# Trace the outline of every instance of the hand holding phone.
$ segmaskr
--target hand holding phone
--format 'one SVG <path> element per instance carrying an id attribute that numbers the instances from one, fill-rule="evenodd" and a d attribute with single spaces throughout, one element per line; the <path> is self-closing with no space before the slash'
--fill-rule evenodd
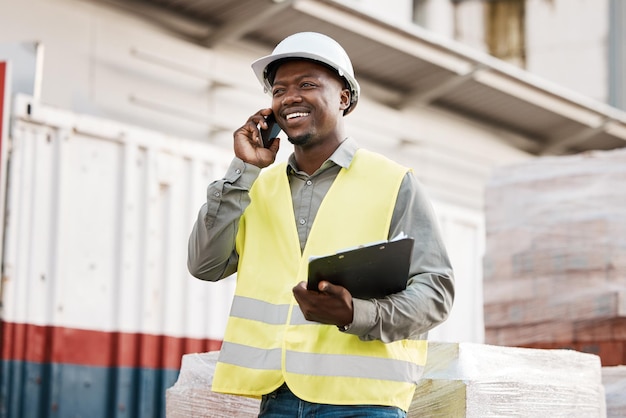
<path id="1" fill-rule="evenodd" d="M 263 146 L 268 149 L 271 144 L 273 139 L 277 137 L 281 130 L 280 126 L 276 122 L 275 115 L 272 113 L 266 117 L 265 120 L 267 124 L 267 129 L 260 128 Z"/>

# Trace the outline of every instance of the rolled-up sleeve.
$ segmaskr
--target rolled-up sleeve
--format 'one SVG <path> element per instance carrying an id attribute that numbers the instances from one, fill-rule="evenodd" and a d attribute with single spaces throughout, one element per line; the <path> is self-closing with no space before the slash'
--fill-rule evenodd
<path id="1" fill-rule="evenodd" d="M 188 259 L 187 263 L 189 272 L 195 277 L 203 280 L 216 281 L 233 274 L 237 268 L 238 257 L 235 248 L 235 241 L 240 217 L 250 202 L 249 191 L 252 185 L 260 173 L 260 168 L 244 162 L 238 158 L 234 158 L 229 167 L 224 178 L 212 182 L 207 188 L 207 199 L 200 209 L 188 241 Z"/>

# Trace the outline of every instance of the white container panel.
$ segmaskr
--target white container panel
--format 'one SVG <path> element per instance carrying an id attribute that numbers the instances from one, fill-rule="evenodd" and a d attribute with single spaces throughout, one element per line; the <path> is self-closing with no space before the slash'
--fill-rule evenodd
<path id="1" fill-rule="evenodd" d="M 429 340 L 444 342 L 463 342 L 484 343 L 484 322 L 482 288 L 482 258 L 484 254 L 484 218 L 480 212 L 460 208 L 438 202 L 433 202 L 439 219 L 447 250 L 454 270 L 455 282 L 455 299 L 452 310 L 447 320 L 442 324 L 434 328 L 429 334 Z"/>
<path id="2" fill-rule="evenodd" d="M 57 267 L 51 250 L 54 246 L 52 228 L 56 228 L 54 212 L 58 209 L 51 204 L 50 199 L 56 192 L 50 166 L 55 154 L 52 146 L 47 143 L 47 137 L 53 133 L 48 129 L 38 127 L 34 129 L 18 129 L 23 140 L 13 144 L 9 178 L 14 180 L 8 188 L 7 209 L 7 223 L 5 227 L 6 241 L 4 264 L 5 271 L 3 287 L 4 320 L 13 317 L 15 322 L 26 322 L 26 317 L 36 324 L 45 323 L 52 314 L 52 304 L 57 284 L 50 273 Z"/>
<path id="3" fill-rule="evenodd" d="M 17 116 L 13 129 L 7 234 L 7 250 L 5 254 L 4 321 L 106 331 L 221 339 L 234 288 L 233 278 L 217 284 L 203 282 L 191 277 L 186 268 L 187 239 L 198 210 L 204 200 L 206 185 L 225 171 L 231 155 L 209 145 L 163 136 L 155 133 L 31 104 L 31 115 L 21 111 L 27 108 L 27 98 L 19 98 L 16 107 Z"/>

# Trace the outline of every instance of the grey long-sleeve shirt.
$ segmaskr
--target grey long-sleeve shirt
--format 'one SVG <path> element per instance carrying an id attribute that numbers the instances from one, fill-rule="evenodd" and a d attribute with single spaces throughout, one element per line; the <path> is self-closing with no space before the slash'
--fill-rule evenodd
<path id="1" fill-rule="evenodd" d="M 425 333 L 446 319 L 451 308 L 454 296 L 454 283 L 451 265 L 440 234 L 436 217 L 422 187 L 410 171 L 403 180 L 395 206 L 388 237 L 392 238 L 402 232 L 415 239 L 407 289 L 382 299 L 361 300 L 353 299 L 354 312 L 353 321 L 347 332 L 358 336 L 363 340 L 377 339 L 387 342 L 408 338 L 412 339 L 423 338 Z M 188 252 L 188 268 L 192 275 L 202 280 L 217 281 L 236 272 L 238 259 L 235 249 L 235 239 L 240 217 L 250 202 L 248 191 L 260 173 L 259 168 L 234 158 L 224 178 L 211 183 L 207 190 L 207 202 L 201 208 L 189 239 Z M 349 166 L 358 147 L 353 139 L 347 138 L 328 160 L 311 176 L 297 170 L 293 155 L 289 158 L 287 173 L 291 190 L 294 211 L 301 248 L 305 245 L 319 206 L 341 168 Z M 372 199 L 376 199 L 376 191 L 372 189 Z"/>

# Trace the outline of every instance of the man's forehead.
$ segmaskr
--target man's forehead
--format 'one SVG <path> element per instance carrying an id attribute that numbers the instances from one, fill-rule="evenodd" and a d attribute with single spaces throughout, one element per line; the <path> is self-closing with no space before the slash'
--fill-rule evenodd
<path id="1" fill-rule="evenodd" d="M 292 59 L 276 64 L 274 82 L 281 77 L 285 77 L 288 73 L 297 72 L 296 77 L 319 76 L 321 73 L 329 75 L 343 83 L 343 80 L 336 71 L 325 64 L 317 61 L 305 59 Z"/>

